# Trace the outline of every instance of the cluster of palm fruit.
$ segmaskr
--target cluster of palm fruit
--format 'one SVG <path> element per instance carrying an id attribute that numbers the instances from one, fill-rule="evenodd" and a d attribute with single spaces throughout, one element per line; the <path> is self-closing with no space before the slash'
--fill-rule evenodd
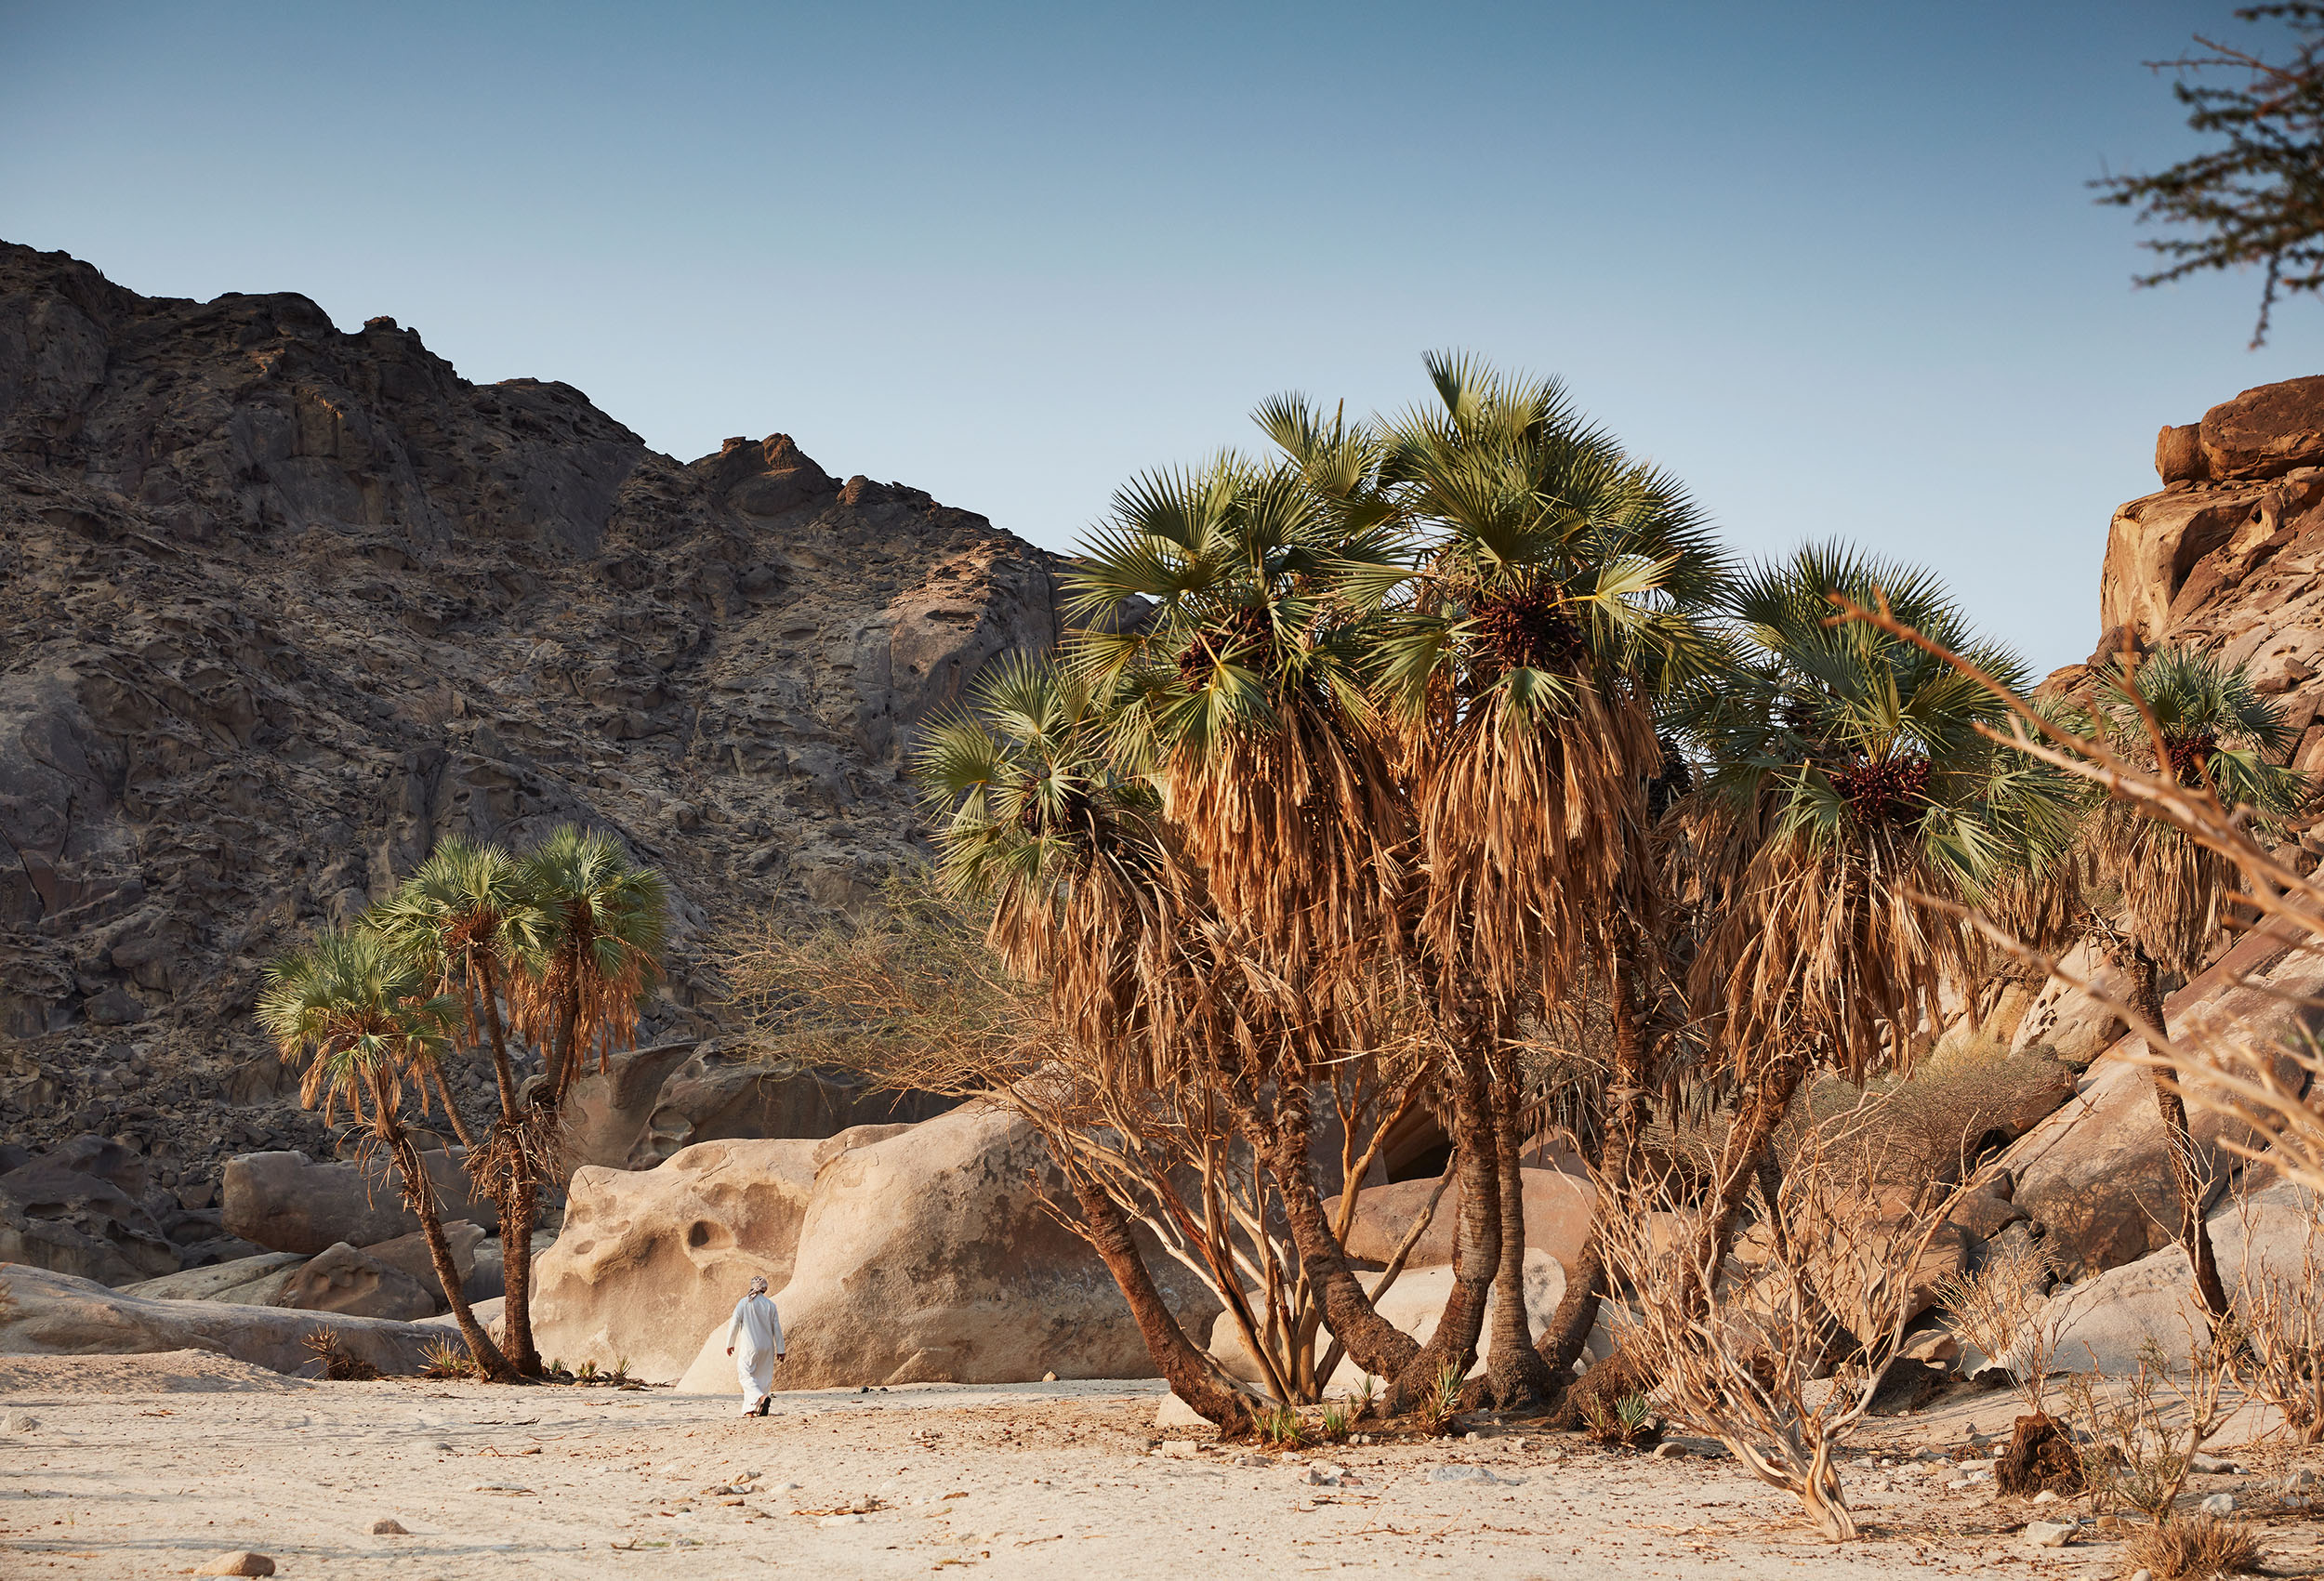
<path id="1" fill-rule="evenodd" d="M 2164 747 L 2171 772 L 2180 784 L 2194 785 L 2201 784 L 2205 767 L 2218 749 L 2218 736 L 2214 731 L 2205 731 L 2185 736 L 2165 736 Z"/>
<path id="2" fill-rule="evenodd" d="M 1927 758 L 1914 755 L 1869 760 L 1829 771 L 1829 782 L 1848 804 L 1855 818 L 1866 826 L 1906 820 L 1915 808 L 1924 803 L 1932 768 Z"/>
<path id="3" fill-rule="evenodd" d="M 1563 588 L 1550 581 L 1477 604 L 1472 614 L 1472 652 L 1483 666 L 1497 674 L 1521 668 L 1552 670 L 1575 668 L 1587 652 L 1585 633 L 1571 614 Z"/>
<path id="4" fill-rule="evenodd" d="M 1194 639 L 1178 655 L 1178 665 L 1184 683 L 1196 691 L 1208 684 L 1213 666 L 1219 663 L 1247 662 L 1254 656 L 1263 657 L 1272 652 L 1273 625 L 1267 609 L 1254 604 L 1237 607 Z"/>

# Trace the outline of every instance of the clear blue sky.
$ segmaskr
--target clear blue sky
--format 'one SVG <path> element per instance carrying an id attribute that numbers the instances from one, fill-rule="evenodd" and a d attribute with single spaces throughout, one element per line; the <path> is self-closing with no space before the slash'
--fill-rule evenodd
<path id="1" fill-rule="evenodd" d="M 1982 619 L 2045 667 L 2088 653 L 2108 511 L 2150 489 L 2153 432 L 2251 385 L 2315 371 L 2324 306 L 2291 304 L 2267 351 L 2245 352 L 2257 285 L 2249 275 L 2138 294 L 2130 217 L 2089 203 L 2088 178 L 2168 163 L 2193 146 L 2164 83 L 2140 65 L 2230 21 L 2228 6 L 2123 0 L 1901 4 L 1197 5 L 262 4 L 0 0 L 0 237 L 74 253 L 149 295 L 297 289 L 349 326 L 390 313 L 479 381 L 523 375 L 571 381 L 657 447 L 691 459 L 732 435 L 786 430 L 831 471 L 908 481 L 1044 544 L 1066 547 L 1131 471 L 1252 441 L 1249 407 L 1284 388 L 1373 410 L 1418 398 L 1423 349 L 1457 346 L 1565 379 L 1587 408 L 1684 479 L 1745 552 L 1839 534 L 1939 568 Z"/>

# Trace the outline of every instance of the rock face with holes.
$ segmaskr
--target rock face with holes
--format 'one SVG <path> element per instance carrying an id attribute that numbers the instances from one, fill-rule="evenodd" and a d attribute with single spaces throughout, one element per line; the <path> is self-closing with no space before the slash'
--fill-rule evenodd
<path id="1" fill-rule="evenodd" d="M 586 1166 L 574 1175 L 559 1240 L 535 1261 L 535 1335 L 542 1354 L 572 1364 L 589 1360 L 607 1369 L 625 1362 L 633 1376 L 653 1382 L 672 1382 L 693 1363 L 706 1330 L 724 1322 L 754 1276 L 763 1275 L 777 1292 L 789 1283 L 799 1233 L 816 1178 L 816 1140 L 715 1140 L 690 1147 L 641 1172 Z"/>
<path id="2" fill-rule="evenodd" d="M 899 773 L 914 724 L 1002 652 L 1048 647 L 1059 634 L 1051 557 L 913 488 L 828 474 L 784 435 L 735 441 L 691 463 L 657 454 L 571 386 L 529 378 L 474 385 L 390 318 L 345 333 L 305 296 L 230 295 L 209 302 L 141 297 L 67 256 L 0 244 L 0 1134 L 37 1146 L 79 1129 L 130 1137 L 152 1155 L 158 1186 L 211 1179 L 225 1155 L 267 1147 L 330 1151 L 248 1016 L 264 961 L 324 921 L 352 917 L 451 834 L 523 844 L 568 820 L 609 829 L 675 886 L 668 984 L 644 1014 L 645 1041 L 699 1038 L 718 1026 L 701 950 L 713 921 L 779 909 L 800 918 L 859 900 L 918 848 L 911 793 Z M 698 1092 L 657 1148 L 722 1134 L 720 1115 L 767 1094 Z M 487 1096 L 477 1072 L 455 1079 L 478 1121 Z"/>

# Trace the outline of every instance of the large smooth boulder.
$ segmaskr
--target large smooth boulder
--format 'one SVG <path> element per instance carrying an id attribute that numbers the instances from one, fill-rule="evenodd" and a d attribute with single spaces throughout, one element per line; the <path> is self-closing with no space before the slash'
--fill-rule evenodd
<path id="1" fill-rule="evenodd" d="M 399 1323 L 324 1312 L 205 1301 L 158 1300 L 108 1288 L 93 1281 L 14 1264 L 0 1267 L 0 1286 L 11 1299 L 0 1304 L 0 1354 L 128 1354 L 204 1349 L 282 1372 L 314 1376 L 319 1370 L 303 1339 L 318 1330 L 328 1331 L 349 1351 L 390 1375 L 417 1372 L 424 1342 L 442 1337 L 438 1330 Z"/>
<path id="2" fill-rule="evenodd" d="M 931 1095 L 880 1092 L 852 1074 L 769 1061 L 748 1049 L 710 1038 L 662 1044 L 617 1055 L 576 1083 L 568 1101 L 567 1156 L 573 1165 L 646 1170 L 692 1145 L 713 1140 L 822 1138 L 862 1124 L 917 1122 L 950 1108 L 956 1100 Z"/>
<path id="3" fill-rule="evenodd" d="M 99 1139 L 85 1138 L 0 1176 L 0 1260 L 46 1268 L 110 1285 L 124 1285 L 178 1271 L 181 1257 L 144 1205 L 108 1176 L 107 1153 L 126 1154 L 126 1151 Z M 125 1184 L 142 1187 L 142 1167 Z M 78 1147 L 77 1143 L 99 1142 L 95 1151 Z"/>
<path id="4" fill-rule="evenodd" d="M 411 1322 L 436 1314 L 440 1303 L 410 1275 L 342 1242 L 311 1258 L 285 1282 L 273 1303 L 280 1307 Z"/>
<path id="5" fill-rule="evenodd" d="M 2185 1253 L 2175 1245 L 2054 1292 L 2035 1321 L 2055 1325 L 2059 1337 L 2052 1365 L 2068 1371 L 2100 1371 L 2119 1377 L 2133 1371 L 2150 1341 L 2175 1366 L 2184 1366 L 2192 1339 L 2208 1335 L 2208 1324 L 2193 1287 L 2191 1266 Z M 2304 1277 L 2316 1215 L 2309 1195 L 2295 1183 L 2278 1179 L 2213 1208 L 2207 1220 L 2223 1282 L 2231 1301 L 2244 1280 L 2296 1286 Z M 2324 1232 L 2320 1232 L 2314 1252 L 2324 1258 Z"/>
<path id="6" fill-rule="evenodd" d="M 1542 1251 L 1569 1271 L 1586 1243 L 1596 1203 L 1596 1191 L 1588 1179 L 1554 1168 L 1522 1168 L 1527 1251 Z M 1352 1257 L 1374 1263 L 1386 1263 L 1437 1185 L 1433 1179 L 1415 1179 L 1363 1188 L 1345 1246 Z M 1454 1260 L 1461 1187 L 1456 1182 L 1446 1192 L 1406 1262 L 1412 1269 L 1449 1266 Z M 1327 1201 L 1327 1215 L 1337 1214 L 1338 1197 Z"/>
<path id="7" fill-rule="evenodd" d="M 442 1290 L 434 1267 L 432 1254 L 424 1232 L 416 1232 L 362 1248 L 364 1256 L 401 1271 L 435 1302 L 435 1311 L 447 1310 L 450 1301 Z M 487 1239 L 482 1228 L 467 1219 L 447 1219 L 442 1227 L 458 1282 L 464 1289 L 476 1271 L 479 1249 Z"/>
<path id="8" fill-rule="evenodd" d="M 2179 1206 L 2166 1136 L 2156 1102 L 2150 1068 L 2128 1059 L 2133 1040 L 2127 1038 L 2083 1076 L 2075 1098 L 2012 1146 L 2001 1159 L 2014 1181 L 2014 1202 L 2046 1228 L 2044 1245 L 2064 1271 L 2080 1276 L 2123 1266 L 2174 1245 Z M 2302 1012 L 2297 1001 L 2324 990 L 2324 969 L 2312 958 L 2293 955 L 2238 986 L 2222 986 L 2220 966 L 2210 969 L 2169 1002 L 2173 1032 L 2183 1035 L 2207 1022 L 2235 1028 L 2238 1036 L 2259 1041 L 2286 1034 Z M 2222 1141 L 2231 1137 L 2251 1147 L 2263 1139 L 2220 1115 L 2190 1105 L 2190 1126 L 2208 1201 L 2215 1199 L 2232 1161 Z M 2288 1053 L 2277 1059 L 2277 1076 L 2298 1091 L 2305 1075 Z"/>
<path id="9" fill-rule="evenodd" d="M 2312 375 L 2253 388 L 2209 409 L 2197 426 L 2205 475 L 2213 480 L 2273 478 L 2301 467 L 2324 463 L 2324 375 Z"/>
<path id="10" fill-rule="evenodd" d="M 310 1258 L 297 1253 L 264 1253 L 122 1286 L 123 1293 L 157 1299 L 218 1301 L 251 1305 L 272 1305 L 284 1284 Z"/>
<path id="11" fill-rule="evenodd" d="M 593 1166 L 577 1170 L 571 1183 L 562 1228 L 555 1245 L 535 1260 L 532 1317 L 540 1351 L 572 1364 L 591 1359 L 606 1369 L 625 1361 L 632 1376 L 654 1383 L 676 1380 L 694 1360 L 704 1331 L 725 1320 L 756 1274 L 779 1291 L 791 1281 L 795 1253 L 815 1180 L 817 1140 L 717 1140 L 686 1149 L 654 1169 L 631 1172 Z"/>
<path id="12" fill-rule="evenodd" d="M 358 1247 L 376 1245 L 418 1232 L 419 1222 L 403 1205 L 400 1186 L 392 1169 L 381 1161 L 363 1167 L 346 1163 L 312 1161 L 302 1152 L 249 1153 L 230 1160 L 223 1172 L 223 1223 L 231 1233 L 266 1249 L 317 1255 L 340 1241 Z M 463 1149 L 423 1154 L 446 1219 L 464 1219 L 490 1230 L 497 1222 L 495 1206 L 475 1196 L 462 1166 Z"/>
<path id="13" fill-rule="evenodd" d="M 1053 1372 L 1063 1378 L 1151 1376 L 1154 1365 L 1123 1298 L 1102 1261 L 1050 1209 L 1070 1197 L 1043 1141 L 1025 1121 L 999 1110 L 972 1104 L 924 1122 L 904 1134 L 842 1153 L 821 1169 L 800 1234 L 791 1279 L 778 1299 L 791 1348 L 780 1386 L 790 1389 L 929 1382 L 1018 1382 Z M 1219 1304 L 1199 1281 L 1155 1249 L 1146 1258 L 1164 1298 L 1194 1334 L 1206 1334 Z M 724 1393 L 734 1387 L 721 1322 L 705 1336 L 681 1389 Z"/>

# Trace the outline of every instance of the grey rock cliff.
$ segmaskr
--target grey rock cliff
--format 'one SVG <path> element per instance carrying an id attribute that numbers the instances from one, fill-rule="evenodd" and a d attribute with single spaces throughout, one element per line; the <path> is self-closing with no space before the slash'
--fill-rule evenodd
<path id="1" fill-rule="evenodd" d="M 902 770 L 913 727 L 998 652 L 1051 644 L 1058 627 L 1052 559 L 982 519 L 905 486 L 831 478 L 784 436 L 735 441 L 691 465 L 656 453 L 570 386 L 528 379 L 474 385 L 387 318 L 346 335 L 304 296 L 229 295 L 208 303 L 138 296 L 66 256 L 0 244 L 0 1131 L 32 1144 L 80 1130 L 131 1137 L 154 1153 L 160 1185 L 212 1172 L 224 1153 L 271 1143 L 329 1152 L 248 1020 L 263 961 L 324 921 L 351 917 L 453 833 L 523 844 L 568 819 L 613 829 L 677 890 L 669 985 L 645 1019 L 649 1040 L 719 1030 L 705 947 L 719 923 L 774 906 L 801 914 L 858 902 L 920 841 Z"/>

